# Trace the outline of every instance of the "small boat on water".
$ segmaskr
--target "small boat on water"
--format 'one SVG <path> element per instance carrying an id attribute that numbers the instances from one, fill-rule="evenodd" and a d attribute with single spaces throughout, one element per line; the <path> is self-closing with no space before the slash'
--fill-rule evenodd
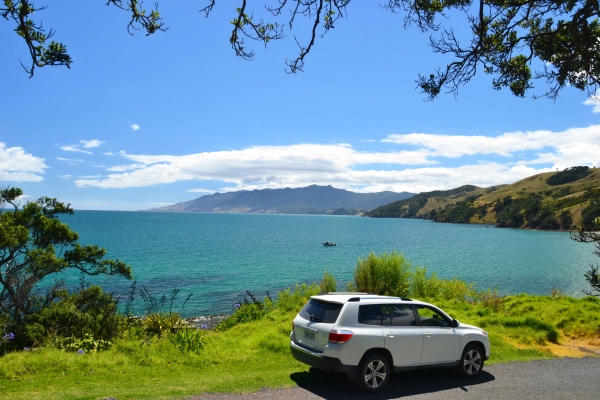
<path id="1" fill-rule="evenodd" d="M 336 243 L 330 242 L 331 241 L 328 241 L 321 243 L 325 246 L 336 246 Z"/>

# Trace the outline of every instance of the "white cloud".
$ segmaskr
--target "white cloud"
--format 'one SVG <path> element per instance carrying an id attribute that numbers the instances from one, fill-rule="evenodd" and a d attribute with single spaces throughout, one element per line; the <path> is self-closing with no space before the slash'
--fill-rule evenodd
<path id="1" fill-rule="evenodd" d="M 139 163 L 134 163 L 136 164 L 125 165 L 113 166 L 106 169 L 108 171 L 116 172 L 120 172 L 138 169 L 145 168 L 146 166 L 145 164 Z"/>
<path id="2" fill-rule="evenodd" d="M 592 112 L 595 113 L 600 113 L 600 93 L 596 93 L 596 95 L 589 98 L 582 103 L 582 104 L 592 106 Z"/>
<path id="3" fill-rule="evenodd" d="M 100 175 L 82 175 L 80 176 L 79 177 L 79 178 L 86 179 L 95 179 L 103 177 Z"/>
<path id="4" fill-rule="evenodd" d="M 60 146 L 61 149 L 65 151 L 78 152 L 86 154 L 93 154 L 92 152 L 82 149 L 81 146 L 84 148 L 94 148 L 98 147 L 106 142 L 95 139 L 91 140 L 80 140 L 80 145 L 68 145 Z"/>
<path id="5" fill-rule="evenodd" d="M 114 156 L 114 152 L 113 154 L 110 150 L 108 151 L 101 154 L 103 154 L 109 156 Z"/>
<path id="6" fill-rule="evenodd" d="M 43 158 L 36 157 L 29 153 L 26 153 L 22 147 L 6 147 L 6 143 L 0 142 L 0 181 L 11 182 L 40 182 L 44 178 L 39 175 L 44 173 L 44 169 L 48 168 Z"/>
<path id="7" fill-rule="evenodd" d="M 73 176 L 68 174 L 64 175 L 59 175 L 59 177 L 63 179 L 68 180 L 72 179 Z"/>
<path id="8" fill-rule="evenodd" d="M 593 125 L 585 128 L 572 128 L 562 132 L 540 131 L 515 132 L 507 133 L 494 137 L 488 136 L 441 135 L 417 133 L 402 135 L 395 134 L 382 141 L 386 142 L 418 146 L 430 151 L 431 156 L 456 158 L 467 155 L 496 155 L 510 157 L 517 152 L 537 150 L 548 150 L 542 153 L 538 153 L 538 159 L 521 161 L 517 164 L 536 164 L 551 163 L 560 168 L 576 165 L 583 165 L 596 166 L 600 158 L 600 125 Z"/>
<path id="9" fill-rule="evenodd" d="M 85 148 L 93 148 L 98 147 L 102 144 L 106 142 L 95 139 L 91 139 L 93 140 L 80 140 L 80 142 L 83 146 Z"/>
<path id="10" fill-rule="evenodd" d="M 374 152 L 358 152 L 347 144 L 322 145 L 318 144 L 300 144 L 285 146 L 256 146 L 240 150 L 209 152 L 181 156 L 161 155 L 131 155 L 121 151 L 121 156 L 136 163 L 129 165 L 122 165 L 109 168 L 111 172 L 126 172 L 121 174 L 111 174 L 103 180 L 76 180 L 77 186 L 92 186 L 106 188 L 116 188 L 148 186 L 185 180 L 218 180 L 240 184 L 244 181 L 256 182 L 277 187 L 282 182 L 287 182 L 291 177 L 304 175 L 309 176 L 323 174 L 324 177 L 333 174 L 346 172 L 351 166 L 375 164 L 417 165 L 435 163 L 427 159 L 428 151 L 405 151 L 380 153 Z"/>
<path id="11" fill-rule="evenodd" d="M 495 137 L 479 136 L 474 137 L 425 134 L 393 135 L 386 139 L 386 143 L 409 143 L 419 147 L 412 150 L 381 152 L 361 152 L 346 144 L 301 144 L 282 146 L 256 146 L 238 150 L 208 152 L 185 155 L 139 155 L 120 152 L 119 156 L 131 162 L 106 169 L 112 173 L 102 178 L 81 178 L 74 182 L 80 187 L 119 188 L 143 187 L 185 181 L 216 181 L 226 183 L 219 191 L 247 190 L 269 188 L 300 187 L 312 184 L 327 185 L 363 192 L 387 190 L 416 192 L 452 188 L 465 184 L 488 186 L 514 182 L 533 174 L 576 165 L 598 166 L 600 158 L 600 125 L 583 128 L 573 128 L 562 132 L 542 131 L 505 133 Z M 496 157 L 476 163 L 460 164 L 455 161 L 449 167 L 442 158 L 456 158 L 464 155 L 491 155 Z M 189 192 L 202 193 L 212 192 L 204 189 L 193 189 Z M 542 164 L 542 168 L 533 166 Z"/>
<path id="12" fill-rule="evenodd" d="M 475 155 L 480 154 L 485 155 L 494 154 L 502 156 L 512 156 L 514 152 L 521 151 L 542 149 L 553 144 L 553 139 L 562 134 L 558 134 L 548 131 L 536 131 L 532 132 L 516 132 L 506 133 L 495 137 L 487 136 L 441 135 L 420 133 L 404 134 L 393 134 L 381 141 L 391 143 L 412 145 L 422 147 L 431 151 L 431 156 L 436 156 L 456 158 L 466 155 Z"/>
<path id="13" fill-rule="evenodd" d="M 134 131 L 136 131 L 140 129 L 140 126 L 136 124 L 132 124 L 134 125 L 131 125 L 131 129 Z"/>
<path id="14" fill-rule="evenodd" d="M 195 193 L 212 194 L 216 192 L 213 190 L 203 189 L 199 188 L 197 189 L 191 189 L 186 191 L 186 192 Z"/>
<path id="15" fill-rule="evenodd" d="M 67 158 L 57 157 L 56 159 L 61 161 L 66 162 L 71 165 L 77 165 L 77 163 L 80 163 L 84 161 L 81 159 L 71 159 Z"/>
<path id="16" fill-rule="evenodd" d="M 83 150 L 77 145 L 63 145 L 65 146 L 60 146 L 61 149 L 65 151 L 74 152 L 78 152 L 88 154 L 92 154 L 94 153 L 84 150 Z"/>

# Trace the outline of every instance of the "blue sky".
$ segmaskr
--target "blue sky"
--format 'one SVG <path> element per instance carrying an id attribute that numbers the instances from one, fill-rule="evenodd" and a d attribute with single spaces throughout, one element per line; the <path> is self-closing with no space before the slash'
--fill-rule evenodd
<path id="1" fill-rule="evenodd" d="M 141 32 L 132 37 L 126 32 L 127 14 L 101 2 L 48 1 L 49 8 L 37 14 L 44 24 L 57 30 L 54 39 L 65 43 L 74 61 L 71 69 L 44 67 L 30 80 L 18 61 L 27 62 L 27 49 L 9 21 L 0 21 L 1 52 L 0 63 L 3 94 L 0 98 L 0 185 L 21 187 L 30 199 L 46 195 L 71 203 L 77 209 L 120 210 L 142 210 L 188 200 L 216 191 L 307 186 L 314 183 L 363 192 L 389 190 L 414 192 L 453 188 L 467 183 L 484 186 L 511 182 L 544 171 L 576 165 L 598 166 L 600 158 L 600 105 L 588 99 L 585 93 L 567 87 L 557 101 L 514 98 L 507 90 L 494 91 L 489 76 L 479 75 L 461 89 L 457 98 L 449 94 L 427 103 L 414 86 L 418 74 L 429 74 L 448 60 L 428 48 L 428 37 L 415 28 L 403 28 L 403 19 L 367 2 L 351 2 L 347 17 L 314 46 L 306 61 L 305 73 L 286 75 L 284 61 L 298 54 L 293 35 L 305 43 L 309 26 L 300 20 L 285 41 L 273 42 L 266 51 L 259 43 L 249 43 L 257 55 L 251 63 L 236 57 L 228 43 L 235 6 L 220 1 L 208 19 L 199 12 L 202 2 L 162 2 L 159 7 L 170 30 L 146 38 Z M 544 82 L 537 82 L 533 93 L 544 93 Z M 261 1 L 248 2 L 260 14 Z M 465 25 L 451 18 L 459 32 Z"/>

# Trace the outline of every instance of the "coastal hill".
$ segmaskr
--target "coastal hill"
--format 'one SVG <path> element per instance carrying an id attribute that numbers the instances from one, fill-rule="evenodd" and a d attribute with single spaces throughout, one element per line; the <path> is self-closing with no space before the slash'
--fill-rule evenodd
<path id="1" fill-rule="evenodd" d="M 267 189 L 247 191 L 240 191 L 208 195 L 189 201 L 150 210 L 151 211 L 184 212 L 218 212 L 241 213 L 271 213 L 304 214 L 362 215 L 366 211 L 371 210 L 381 205 L 411 197 L 415 193 L 403 192 L 399 193 L 388 191 L 376 193 L 357 193 L 328 186 L 311 185 L 303 188 Z"/>
<path id="2" fill-rule="evenodd" d="M 424 192 L 410 198 L 379 207 L 365 214 L 365 216 L 381 218 L 417 218 L 430 219 L 439 222 L 493 224 L 502 227 L 557 230 L 568 230 L 578 224 L 590 229 L 594 218 L 600 216 L 600 168 L 572 167 L 559 172 L 551 172 L 534 175 L 512 184 L 483 188 L 467 185 L 452 190 Z"/>

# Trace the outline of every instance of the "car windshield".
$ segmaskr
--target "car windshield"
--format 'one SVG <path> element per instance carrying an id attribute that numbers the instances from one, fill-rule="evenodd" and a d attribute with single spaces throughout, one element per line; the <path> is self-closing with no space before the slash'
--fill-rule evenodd
<path id="1" fill-rule="evenodd" d="M 332 303 L 311 299 L 298 314 L 303 318 L 312 322 L 335 323 L 343 306 L 342 304 Z"/>

